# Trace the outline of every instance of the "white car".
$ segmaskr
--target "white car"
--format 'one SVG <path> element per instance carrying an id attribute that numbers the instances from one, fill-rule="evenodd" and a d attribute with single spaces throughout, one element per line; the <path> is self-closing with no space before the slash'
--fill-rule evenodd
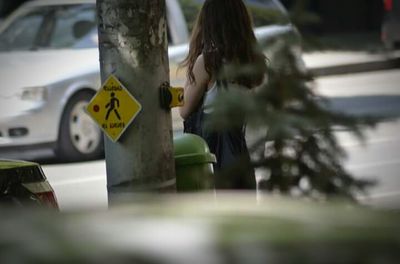
<path id="1" fill-rule="evenodd" d="M 48 149 L 55 152 L 61 158 L 67 160 L 84 160 L 100 157 L 103 153 L 103 135 L 97 126 L 85 112 L 84 108 L 100 86 L 99 59 L 95 0 L 39 0 L 26 2 L 2 23 L 0 30 L 0 157 L 7 158 L 25 158 L 23 153 L 38 149 Z M 187 29 L 185 23 L 177 23 L 177 18 L 184 19 L 176 0 L 167 0 L 168 24 L 174 26 L 174 30 L 169 30 L 170 43 L 176 45 L 175 49 L 181 52 L 177 45 L 186 42 L 188 37 Z"/>

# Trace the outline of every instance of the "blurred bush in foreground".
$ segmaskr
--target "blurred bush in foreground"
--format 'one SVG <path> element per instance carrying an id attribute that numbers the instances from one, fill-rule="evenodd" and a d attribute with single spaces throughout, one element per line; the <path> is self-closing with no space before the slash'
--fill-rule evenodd
<path id="1" fill-rule="evenodd" d="M 296 59 L 286 42 L 279 40 L 273 43 L 269 43 L 271 52 L 268 59 L 271 63 L 266 74 L 266 82 L 251 93 L 243 89 L 231 89 L 227 88 L 228 92 L 222 92 L 214 107 L 214 111 L 209 121 L 208 125 L 215 129 L 224 130 L 239 125 L 243 120 L 247 120 L 248 127 L 255 131 L 256 137 L 251 146 L 254 167 L 264 168 L 266 172 L 261 188 L 271 192 L 277 191 L 281 193 L 320 198 L 340 197 L 348 199 L 352 199 L 358 194 L 367 190 L 374 182 L 358 179 L 349 174 L 343 166 L 343 160 L 347 155 L 336 138 L 335 129 L 345 130 L 363 141 L 365 128 L 373 127 L 379 119 L 366 116 L 354 116 L 341 112 L 330 111 L 328 100 L 314 93 L 312 85 L 312 77 L 307 71 L 299 68 Z M 250 66 L 241 68 L 229 68 L 223 73 L 221 78 L 232 79 L 238 75 L 249 73 L 253 70 Z"/>
<path id="2" fill-rule="evenodd" d="M 273 198 L 260 198 L 256 205 L 253 195 L 219 193 L 216 198 L 212 195 L 192 195 L 168 197 L 162 196 L 114 208 L 110 211 L 60 214 L 46 211 L 20 211 L 1 209 L 0 228 L 0 263 L 161 263 L 185 264 L 190 263 L 241 263 L 245 264 L 260 263 L 361 263 L 370 264 L 376 263 L 395 264 L 400 258 L 400 230 L 398 213 L 375 211 L 343 204 L 334 204 L 292 201 Z"/>

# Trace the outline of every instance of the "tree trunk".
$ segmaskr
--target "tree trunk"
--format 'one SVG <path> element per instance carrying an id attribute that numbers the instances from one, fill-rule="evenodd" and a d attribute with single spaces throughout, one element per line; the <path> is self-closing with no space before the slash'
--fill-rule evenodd
<path id="1" fill-rule="evenodd" d="M 103 83 L 113 73 L 127 89 L 142 105 L 141 111 L 117 142 L 112 142 L 106 136 L 105 143 L 107 178 L 107 185 L 110 203 L 114 202 L 115 195 L 146 191 L 175 190 L 175 173 L 172 140 L 172 124 L 170 111 L 161 110 L 159 99 L 159 88 L 164 81 L 169 81 L 169 71 L 166 9 L 165 0 L 97 0 L 101 77 Z"/>

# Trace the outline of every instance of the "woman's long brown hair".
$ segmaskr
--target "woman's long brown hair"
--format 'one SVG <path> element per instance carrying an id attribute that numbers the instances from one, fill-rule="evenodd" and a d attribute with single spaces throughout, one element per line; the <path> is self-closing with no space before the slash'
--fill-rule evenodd
<path id="1" fill-rule="evenodd" d="M 195 82 L 195 78 L 193 72 L 194 65 L 199 55 L 203 54 L 205 64 L 205 68 L 209 75 L 216 79 L 221 78 L 221 73 L 224 65 L 237 66 L 238 72 L 234 78 L 229 80 L 250 88 L 251 88 L 261 83 L 265 72 L 265 57 L 258 47 L 256 38 L 252 28 L 252 21 L 247 9 L 242 0 L 206 0 L 203 5 L 199 14 L 192 32 L 189 47 L 189 53 L 181 65 L 187 67 L 187 76 L 191 82 Z M 240 66 L 252 66 L 253 71 L 240 71 Z"/>

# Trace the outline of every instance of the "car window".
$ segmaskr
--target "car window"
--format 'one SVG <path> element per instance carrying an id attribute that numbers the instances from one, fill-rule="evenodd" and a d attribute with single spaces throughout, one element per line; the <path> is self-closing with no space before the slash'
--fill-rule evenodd
<path id="1" fill-rule="evenodd" d="M 37 42 L 37 37 L 44 22 L 49 13 L 49 9 L 45 8 L 31 10 L 15 20 L 0 34 L 0 51 L 17 50 L 27 50 L 32 49 L 35 45 L 36 40 Z"/>
<path id="2" fill-rule="evenodd" d="M 98 46 L 98 36 L 97 27 L 95 27 L 84 37 L 82 38 L 74 44 L 73 48 L 76 49 L 93 48 L 97 48 Z"/>
<path id="3" fill-rule="evenodd" d="M 95 27 L 96 29 L 96 18 L 94 5 L 71 5 L 69 6 L 63 6 L 56 9 L 55 16 L 55 24 L 49 43 L 49 48 L 66 48 L 75 46 L 79 42 L 92 32 Z M 85 47 L 96 47 L 96 43 L 87 42 Z M 79 47 L 83 47 L 78 45 L 77 45 Z"/>
<path id="4" fill-rule="evenodd" d="M 77 5 L 60 5 L 31 7 L 28 11 L 23 12 L 10 23 L 0 34 L 0 51 L 7 51 L 41 49 L 83 48 L 92 48 L 97 47 L 96 37 L 88 37 L 89 33 L 93 35 L 93 31 L 96 27 L 96 22 L 95 5 L 91 4 L 81 4 Z"/>

